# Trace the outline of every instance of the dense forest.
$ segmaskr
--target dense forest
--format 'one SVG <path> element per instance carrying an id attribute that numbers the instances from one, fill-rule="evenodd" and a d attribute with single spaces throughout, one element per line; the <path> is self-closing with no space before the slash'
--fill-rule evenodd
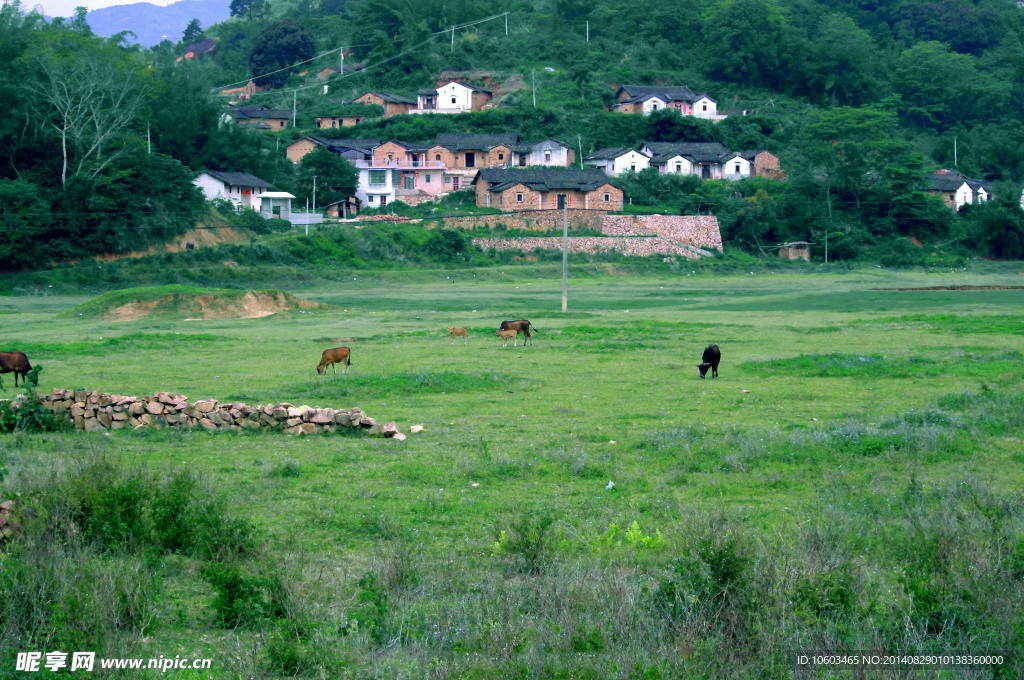
<path id="1" fill-rule="evenodd" d="M 636 209 L 716 213 L 728 245 L 750 250 L 792 239 L 832 239 L 831 257 L 856 258 L 904 249 L 908 237 L 999 258 L 1024 258 L 1024 215 L 1020 207 L 1024 157 L 1024 10 L 1013 1 L 805 0 L 782 5 L 764 0 L 639 0 L 627 4 L 610 0 L 300 0 L 296 3 L 234 0 L 231 20 L 205 28 L 194 20 L 179 41 L 142 49 L 127 32 L 107 39 L 92 35 L 83 12 L 51 22 L 13 2 L 0 8 L 0 94 L 8 107 L 0 125 L 0 269 L 28 268 L 96 253 L 137 249 L 192 227 L 208 210 L 189 180 L 203 168 L 250 172 L 301 196 L 305 174 L 283 156 L 287 142 L 315 130 L 313 116 L 342 108 L 354 95 L 372 89 L 412 95 L 448 74 L 483 84 L 500 92 L 497 109 L 469 115 L 378 119 L 346 130 L 344 136 L 425 140 L 440 132 L 519 130 L 520 138 L 556 137 L 583 151 L 650 141 L 720 141 L 732 150 L 766 149 L 780 156 L 788 180 L 702 181 L 695 178 L 665 178 L 650 170 L 618 180 Z M 624 84 L 685 84 L 716 99 L 727 119 L 717 124 L 665 112 L 645 118 L 608 112 L 617 86 Z M 297 129 L 258 133 L 218 123 L 229 98 L 220 93 L 251 78 L 273 89 L 255 95 L 250 103 L 297 110 Z M 993 200 L 954 213 L 925 191 L 925 175 L 941 167 L 993 183 Z M 215 52 L 192 60 L 180 59 L 186 45 L 214 37 Z M 346 69 L 323 82 L 315 75 L 327 66 L 338 70 L 342 47 Z"/>

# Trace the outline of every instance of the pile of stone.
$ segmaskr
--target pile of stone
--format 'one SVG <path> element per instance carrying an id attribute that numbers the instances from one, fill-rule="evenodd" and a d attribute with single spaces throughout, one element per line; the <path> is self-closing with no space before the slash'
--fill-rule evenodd
<path id="1" fill-rule="evenodd" d="M 14 500 L 6 500 L 0 503 L 0 544 L 13 537 L 17 532 L 17 528 L 13 522 L 14 504 Z"/>
<path id="2" fill-rule="evenodd" d="M 212 399 L 191 401 L 184 395 L 163 392 L 143 397 L 125 396 L 85 390 L 56 389 L 41 397 L 42 404 L 56 415 L 69 418 L 77 429 L 91 431 L 153 427 L 201 427 L 207 430 L 235 430 L 269 428 L 292 434 L 305 434 L 334 431 L 338 428 L 362 428 L 391 437 L 401 434 L 393 422 L 380 426 L 359 408 L 346 409 L 318 408 L 284 403 L 250 406 L 240 402 L 222 403 Z"/>
<path id="3" fill-rule="evenodd" d="M 595 253 L 614 250 L 627 256 L 671 255 L 694 259 L 702 256 L 702 251 L 683 244 L 678 244 L 663 238 L 653 237 L 648 238 L 640 237 L 568 237 L 566 246 L 570 253 Z M 561 250 L 563 238 L 559 237 L 524 237 L 522 238 L 483 238 L 473 239 L 473 244 L 485 250 L 492 249 L 496 251 L 519 250 L 526 252 L 537 250 Z M 704 252 L 703 257 L 712 253 Z"/>
<path id="4" fill-rule="evenodd" d="M 678 243 L 707 248 L 722 250 L 721 234 L 716 216 L 621 215 L 607 215 L 603 217 L 602 232 L 609 235 L 633 236 L 642 235 L 655 235 Z"/>

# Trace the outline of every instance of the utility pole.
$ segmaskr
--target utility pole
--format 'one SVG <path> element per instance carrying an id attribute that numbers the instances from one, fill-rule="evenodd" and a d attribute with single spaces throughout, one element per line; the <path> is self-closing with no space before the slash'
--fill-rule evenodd
<path id="1" fill-rule="evenodd" d="M 313 178 L 313 190 L 312 194 L 313 208 L 313 212 L 316 212 L 316 176 L 314 173 Z"/>
<path id="2" fill-rule="evenodd" d="M 293 90 L 293 130 L 296 126 L 296 121 L 297 99 L 297 90 Z"/>
<path id="3" fill-rule="evenodd" d="M 564 314 L 567 310 L 567 249 L 568 227 L 568 197 L 567 194 L 564 206 L 563 227 L 563 260 L 562 283 L 562 311 Z"/>
<path id="4" fill-rule="evenodd" d="M 958 158 L 957 157 L 957 138 L 958 137 L 954 136 L 954 167 L 958 166 L 957 165 Z"/>
<path id="5" fill-rule="evenodd" d="M 339 48 L 340 62 L 340 75 L 344 75 L 344 58 L 343 49 L 345 48 Z"/>
<path id="6" fill-rule="evenodd" d="M 150 125 L 151 124 L 147 123 L 147 154 L 151 154 L 151 140 Z"/>
<path id="7" fill-rule="evenodd" d="M 506 11 L 505 16 L 505 29 L 506 37 L 508 34 L 508 14 Z"/>
<path id="8" fill-rule="evenodd" d="M 589 21 L 586 21 L 586 41 L 589 42 Z"/>
<path id="9" fill-rule="evenodd" d="M 580 166 L 581 170 L 584 169 L 583 160 L 582 147 L 581 136 L 578 132 L 578 144 L 580 159 Z"/>
<path id="10" fill-rule="evenodd" d="M 535 69 L 531 69 L 532 84 L 533 94 L 533 107 L 536 108 L 536 90 L 535 73 Z"/>
<path id="11" fill-rule="evenodd" d="M 454 32 L 455 28 L 453 25 L 451 28 L 451 50 L 449 51 L 453 52 L 454 48 Z"/>

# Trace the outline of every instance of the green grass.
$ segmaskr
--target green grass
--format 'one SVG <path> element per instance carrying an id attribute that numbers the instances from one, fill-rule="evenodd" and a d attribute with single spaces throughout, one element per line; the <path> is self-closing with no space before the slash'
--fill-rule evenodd
<path id="1" fill-rule="evenodd" d="M 200 398 L 361 408 L 379 421 L 395 421 L 409 439 L 401 442 L 354 434 L 297 438 L 278 434 L 157 431 L 0 437 L 0 496 L 8 497 L 48 483 L 92 455 L 162 476 L 188 469 L 254 525 L 260 550 L 237 561 L 239 583 L 258 584 L 265 605 L 279 578 L 289 596 L 285 612 L 236 628 L 220 628 L 214 589 L 201 575 L 204 560 L 176 553 L 104 557 L 149 570 L 162 585 L 146 607 L 154 622 L 145 632 L 113 631 L 110 638 L 151 655 L 211 656 L 214 678 L 247 676 L 557 678 L 789 677 L 791 647 L 905 651 L 1010 651 L 1024 647 L 1018 602 L 1024 594 L 1024 334 L 1024 298 L 1006 291 L 905 293 L 871 290 L 878 287 L 1005 284 L 1014 274 L 848 271 L 839 275 L 781 274 L 632 273 L 628 266 L 607 263 L 574 270 L 564 315 L 558 269 L 546 266 L 363 273 L 300 293 L 332 307 L 315 315 L 188 321 L 164 317 L 127 323 L 65 313 L 83 300 L 65 297 L 37 307 L 29 297 L 4 298 L 0 344 L 45 365 L 41 388 L 79 386 L 138 396 L 166 390 Z M 529 318 L 538 328 L 532 345 L 502 348 L 492 329 L 512 318 Z M 315 374 L 320 352 L 343 343 L 353 350 L 348 376 Z M 695 364 L 712 341 L 722 347 L 720 378 L 701 381 Z M 468 327 L 469 343 L 452 345 L 445 326 Z"/>

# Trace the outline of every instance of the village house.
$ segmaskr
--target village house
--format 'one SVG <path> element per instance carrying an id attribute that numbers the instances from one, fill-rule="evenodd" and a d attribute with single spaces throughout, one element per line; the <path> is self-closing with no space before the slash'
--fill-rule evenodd
<path id="1" fill-rule="evenodd" d="M 207 200 L 212 200 L 216 198 L 223 198 L 235 205 L 236 209 L 252 209 L 260 212 L 262 206 L 262 200 L 259 196 L 266 190 L 272 187 L 270 183 L 248 173 L 236 172 L 227 172 L 208 170 L 199 174 L 194 182 L 203 192 Z"/>
<path id="2" fill-rule="evenodd" d="M 433 145 L 427 142 L 413 143 L 397 140 L 390 140 L 374 147 L 370 158 L 353 161 L 359 171 L 359 179 L 356 196 L 367 208 L 379 208 L 397 200 L 412 204 L 432 199 L 451 190 L 445 187 L 445 162 L 431 158 L 429 151 Z"/>
<path id="3" fill-rule="evenodd" d="M 189 61 L 202 58 L 205 56 L 214 56 L 216 52 L 217 40 L 213 38 L 207 38 L 203 40 L 184 47 L 183 54 L 177 58 L 176 62 Z"/>
<path id="4" fill-rule="evenodd" d="M 739 153 L 752 164 L 751 175 L 767 177 L 774 179 L 785 179 L 786 175 L 781 171 L 780 160 L 776 155 L 764 150 L 746 150 Z"/>
<path id="5" fill-rule="evenodd" d="M 513 150 L 513 164 L 520 167 L 537 166 L 562 167 L 571 167 L 575 160 L 575 150 L 566 144 L 553 139 L 546 139 L 540 142 L 528 142 L 520 141 L 515 144 Z"/>
<path id="6" fill-rule="evenodd" d="M 370 91 L 363 94 L 356 98 L 353 102 L 365 104 L 381 106 L 384 110 L 384 117 L 388 117 L 396 115 L 408 113 L 416 106 L 416 102 L 403 96 L 391 93 Z"/>
<path id="7" fill-rule="evenodd" d="M 331 203 L 324 207 L 328 217 L 340 219 L 350 219 L 354 218 L 358 215 L 361 205 L 361 201 L 355 196 L 349 196 L 342 200 Z"/>
<path id="8" fill-rule="evenodd" d="M 306 136 L 286 146 L 286 155 L 293 163 L 298 164 L 305 155 L 312 151 L 318 146 L 323 146 L 343 157 L 350 161 L 363 160 L 368 160 L 372 158 L 373 149 L 380 145 L 380 139 L 335 139 L 316 136 Z"/>
<path id="9" fill-rule="evenodd" d="M 481 207 L 494 207 L 505 211 L 559 209 L 567 208 L 613 211 L 621 210 L 623 205 L 623 192 L 610 184 L 601 170 L 544 169 L 509 169 L 487 168 L 480 170 L 473 182 L 476 190 L 476 204 Z"/>
<path id="10" fill-rule="evenodd" d="M 682 115 L 715 120 L 721 120 L 727 116 L 718 114 L 716 101 L 705 94 L 697 95 L 688 86 L 648 86 L 623 84 L 617 91 L 615 96 L 616 102 L 612 110 L 624 113 L 641 113 L 648 116 L 655 111 L 665 109 L 673 109 Z"/>
<path id="11" fill-rule="evenodd" d="M 340 114 L 338 115 L 324 115 L 315 117 L 315 121 L 316 127 L 322 129 L 356 126 L 369 118 L 365 114 L 353 115 L 348 115 Z"/>
<path id="12" fill-rule="evenodd" d="M 230 108 L 225 117 L 229 120 L 234 120 L 237 125 L 263 130 L 278 130 L 285 129 L 292 117 L 292 111 L 273 109 L 265 105 L 256 106 L 238 107 Z"/>
<path id="13" fill-rule="evenodd" d="M 964 205 L 986 201 L 990 198 L 991 188 L 991 182 L 967 178 L 959 172 L 944 169 L 925 176 L 929 186 L 924 190 L 931 194 L 941 196 L 946 206 L 959 211 Z"/>
<path id="14" fill-rule="evenodd" d="M 639 172 L 649 167 L 651 159 L 650 154 L 627 147 L 617 147 L 600 149 L 583 159 L 583 163 L 587 166 L 600 169 L 608 176 L 617 177 L 627 172 Z"/>
<path id="15" fill-rule="evenodd" d="M 417 94 L 417 101 L 416 108 L 409 110 L 412 114 L 459 113 L 482 110 L 493 98 L 493 92 L 471 84 L 454 81 L 450 82 L 434 90 L 428 89 L 420 90 Z"/>
<path id="16" fill-rule="evenodd" d="M 734 180 L 758 176 L 765 176 L 781 180 L 786 176 L 781 172 L 778 157 L 764 150 L 750 150 L 739 152 L 728 152 L 724 146 L 717 142 L 644 142 L 639 146 L 640 151 L 650 155 L 650 165 L 657 168 L 661 174 L 678 174 L 697 175 L 705 179 L 727 179 Z"/>

